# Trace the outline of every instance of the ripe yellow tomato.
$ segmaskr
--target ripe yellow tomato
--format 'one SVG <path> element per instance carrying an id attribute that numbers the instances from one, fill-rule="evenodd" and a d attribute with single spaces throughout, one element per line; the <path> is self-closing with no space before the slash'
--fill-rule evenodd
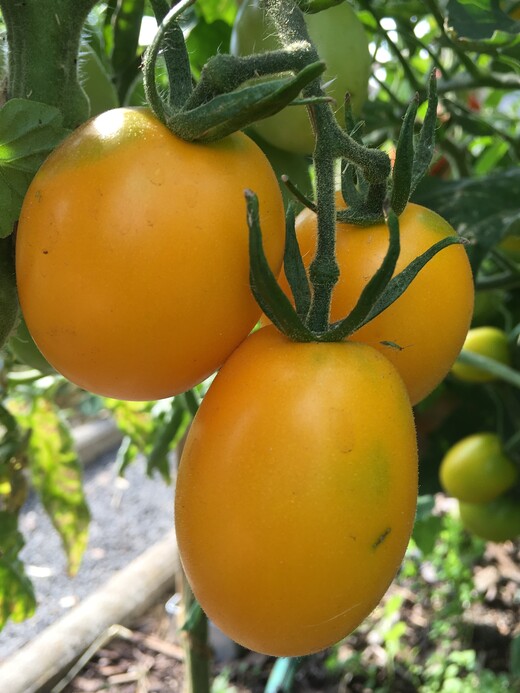
<path id="1" fill-rule="evenodd" d="M 406 384 L 412 404 L 418 403 L 436 387 L 448 372 L 460 351 L 469 327 L 473 310 L 474 292 L 472 273 L 465 249 L 459 244 L 442 250 L 422 269 L 402 296 L 381 314 L 353 334 L 350 339 L 368 344 L 380 351 L 394 364 Z M 384 223 L 366 227 L 337 223 L 336 255 L 341 275 L 332 295 L 331 320 L 336 321 L 346 316 L 355 305 L 363 289 L 379 267 L 387 251 L 389 239 L 388 229 Z M 416 204 L 409 203 L 399 219 L 400 226 L 401 250 L 396 269 L 397 273 L 438 241 L 456 233 L 448 223 L 434 212 Z M 304 262 L 307 268 L 313 260 L 316 248 L 317 218 L 311 210 L 305 209 L 297 217 L 296 232 Z M 290 295 L 287 280 L 282 272 L 280 283 L 285 292 Z M 338 205 L 344 206 L 339 193 L 337 199 Z"/>
<path id="2" fill-rule="evenodd" d="M 272 268 L 279 272 L 284 246 L 284 209 L 276 177 L 260 148 L 241 132 L 211 144 L 188 143 L 176 137 L 146 109 L 119 108 L 103 113 L 76 130 L 44 163 L 31 184 L 22 209 L 17 236 L 17 276 L 20 299 L 27 325 L 39 349 L 53 367 L 79 386 L 96 393 L 122 399 L 139 400 L 157 399 L 185 391 L 213 373 L 251 330 L 261 313 L 249 289 L 248 232 L 244 191 L 247 187 L 258 193 L 265 250 Z"/>
<path id="3" fill-rule="evenodd" d="M 373 610 L 392 581 L 405 552 L 414 519 L 417 489 L 417 452 L 413 416 L 406 390 L 394 367 L 374 349 L 357 343 L 294 343 L 282 335 L 271 325 L 250 335 L 224 364 L 210 387 L 195 418 L 181 458 L 176 488 L 175 519 L 180 556 L 194 593 L 210 619 L 234 640 L 253 650 L 279 656 L 301 656 L 325 648 L 348 634 Z"/>
<path id="4" fill-rule="evenodd" d="M 440 468 L 440 480 L 443 487 L 448 493 L 460 500 L 471 503 L 487 503 L 499 496 L 514 485 L 518 478 L 518 472 L 514 464 L 504 451 L 500 437 L 493 433 L 476 433 L 459 441 L 449 449 L 442 461 Z"/>

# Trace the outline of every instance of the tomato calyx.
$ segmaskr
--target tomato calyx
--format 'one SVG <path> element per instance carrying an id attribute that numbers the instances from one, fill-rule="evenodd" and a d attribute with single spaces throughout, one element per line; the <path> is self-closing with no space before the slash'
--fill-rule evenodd
<path id="1" fill-rule="evenodd" d="M 422 268 L 442 249 L 462 241 L 459 237 L 449 236 L 439 241 L 410 263 L 404 270 L 393 276 L 400 251 L 399 220 L 391 208 L 386 210 L 386 219 L 390 237 L 388 250 L 380 266 L 366 286 L 352 311 L 342 320 L 327 325 L 324 330 L 315 330 L 309 320 L 312 304 L 312 294 L 295 233 L 294 210 L 290 205 L 286 215 L 286 238 L 284 258 L 284 267 L 294 300 L 294 306 L 280 287 L 268 264 L 263 251 L 257 199 L 253 191 L 246 191 L 246 199 L 248 212 L 250 263 L 250 283 L 253 294 L 265 314 L 279 330 L 295 341 L 308 342 L 312 341 L 327 342 L 342 341 L 385 310 L 401 296 Z M 329 281 L 332 289 L 335 282 Z"/>
<path id="2" fill-rule="evenodd" d="M 212 57 L 204 67 L 197 85 L 193 87 L 188 54 L 178 20 L 180 16 L 196 0 L 184 0 L 165 14 L 163 3 L 157 3 L 156 14 L 160 23 L 158 31 L 145 56 L 143 77 L 146 96 L 155 115 L 180 138 L 189 141 L 208 142 L 217 140 L 244 128 L 255 121 L 272 115 L 290 103 L 305 104 L 327 101 L 327 97 L 320 93 L 300 99 L 299 94 L 311 83 L 317 81 L 325 69 L 325 64 L 320 61 L 315 50 L 309 42 L 303 41 L 284 50 L 241 58 L 222 54 Z M 155 66 L 159 51 L 163 48 L 170 83 L 169 98 L 166 104 L 159 94 L 155 81 Z M 246 84 L 252 78 L 266 76 L 265 81 Z M 288 77 L 279 73 L 292 73 Z"/>

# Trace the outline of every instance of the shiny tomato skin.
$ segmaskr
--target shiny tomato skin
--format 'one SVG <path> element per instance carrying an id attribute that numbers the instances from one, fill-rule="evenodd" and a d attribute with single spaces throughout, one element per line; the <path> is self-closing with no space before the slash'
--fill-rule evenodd
<path id="1" fill-rule="evenodd" d="M 493 500 L 513 486 L 517 480 L 518 474 L 516 467 L 504 451 L 500 437 L 493 433 L 476 433 L 462 439 L 451 447 L 442 460 L 439 473 L 442 486 L 451 495 L 463 501 L 471 503 L 486 503 Z"/>
<path id="2" fill-rule="evenodd" d="M 187 390 L 214 372 L 254 326 L 260 311 L 249 289 L 248 233 L 244 189 L 251 188 L 259 196 L 261 224 L 267 256 L 273 269 L 279 270 L 284 246 L 284 210 L 276 177 L 262 151 L 241 132 L 211 144 L 188 143 L 176 137 L 146 109 L 119 108 L 104 113 L 77 129 L 45 162 L 31 184 L 22 209 L 17 238 L 17 276 L 20 299 L 27 325 L 43 355 L 57 370 L 78 385 L 94 393 L 129 400 L 159 399 Z"/>
<path id="3" fill-rule="evenodd" d="M 371 67 L 369 44 L 363 25 L 350 5 L 345 2 L 317 13 L 304 15 L 310 37 L 321 59 L 327 66 L 322 78 L 326 93 L 336 101 L 333 105 L 338 122 L 344 127 L 344 101 L 346 93 L 350 92 L 353 111 L 358 116 L 368 96 L 368 83 Z M 273 116 L 258 121 L 252 126 L 257 133 L 270 144 L 283 150 L 299 154 L 311 154 L 314 148 L 314 136 L 306 107 L 302 105 L 288 106 Z M 242 56 L 279 49 L 281 45 L 276 35 L 272 24 L 260 6 L 259 0 L 244 0 L 237 14 L 231 37 L 230 50 L 232 54 Z"/>
<path id="4" fill-rule="evenodd" d="M 473 308 L 474 292 L 472 273 L 465 249 L 459 244 L 442 250 L 422 269 L 402 296 L 381 314 L 353 334 L 350 339 L 371 345 L 385 355 L 395 366 L 406 384 L 412 404 L 416 404 L 427 396 L 444 378 L 459 353 L 470 325 Z M 349 224 L 337 223 L 336 255 L 340 270 L 340 278 L 334 289 L 331 307 L 331 321 L 336 321 L 346 316 L 354 306 L 364 287 L 379 267 L 388 247 L 388 228 L 383 224 L 364 227 Z M 400 217 L 401 250 L 396 269 L 396 274 L 440 239 L 457 234 L 448 223 L 434 212 L 416 204 L 409 203 Z M 316 215 L 306 208 L 296 219 L 296 231 L 305 266 L 309 266 L 315 254 L 316 240 Z M 285 292 L 290 295 L 287 280 L 282 272 L 280 282 Z M 338 193 L 338 206 L 344 206 Z"/>
<path id="5" fill-rule="evenodd" d="M 412 411 L 403 383 L 390 363 L 369 346 L 353 343 L 292 343 L 269 325 L 252 334 L 228 359 L 207 392 L 187 438 L 178 473 L 175 506 L 176 530 L 181 560 L 196 597 L 211 620 L 229 636 L 249 649 L 280 656 L 299 656 L 325 648 L 348 634 L 373 610 L 391 582 L 402 559 L 414 521 L 417 489 L 417 449 Z"/>

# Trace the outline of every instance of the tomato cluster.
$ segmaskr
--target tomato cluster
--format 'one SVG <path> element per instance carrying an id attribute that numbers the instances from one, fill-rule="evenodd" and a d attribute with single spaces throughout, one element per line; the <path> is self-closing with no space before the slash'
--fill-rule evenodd
<path id="1" fill-rule="evenodd" d="M 459 500 L 460 517 L 465 527 L 482 538 L 493 541 L 501 541 L 514 538 L 520 534 L 520 505 L 515 497 L 515 488 L 520 477 L 517 465 L 506 452 L 499 436 L 493 433 L 477 433 L 464 438 L 450 448 L 442 460 L 440 471 L 441 484 L 447 492 Z"/>

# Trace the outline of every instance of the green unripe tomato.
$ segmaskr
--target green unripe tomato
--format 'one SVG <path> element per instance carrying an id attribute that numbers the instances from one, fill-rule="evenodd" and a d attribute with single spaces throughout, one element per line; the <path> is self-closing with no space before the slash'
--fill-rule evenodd
<path id="1" fill-rule="evenodd" d="M 477 433 L 462 439 L 448 450 L 442 461 L 439 472 L 442 486 L 450 495 L 469 503 L 487 503 L 493 500 L 509 489 L 516 483 L 518 476 L 518 471 L 515 465 L 504 452 L 500 438 L 495 433 Z"/>
<path id="2" fill-rule="evenodd" d="M 15 276 L 14 255 L 12 236 L 0 240 L 0 348 L 4 345 L 15 327 L 19 312 L 19 308 Z"/>
<path id="3" fill-rule="evenodd" d="M 465 528 L 477 536 L 488 541 L 501 542 L 514 539 L 520 535 L 520 502 L 516 498 L 508 496 L 502 496 L 489 503 L 478 504 L 459 502 L 459 511 L 461 520 Z"/>
<path id="4" fill-rule="evenodd" d="M 463 345 L 463 349 L 489 358 L 505 365 L 510 365 L 511 362 L 507 334 L 502 330 L 496 327 L 484 326 L 470 329 Z M 494 375 L 490 373 L 471 365 L 456 361 L 451 370 L 454 375 L 461 380 L 469 382 L 489 382 L 495 379 Z"/>
<path id="5" fill-rule="evenodd" d="M 321 80 L 327 85 L 325 92 L 336 101 L 335 112 L 339 123 L 344 126 L 344 95 L 349 92 L 354 113 L 358 114 L 367 98 L 371 59 L 368 47 L 368 40 L 362 24 L 349 4 L 345 2 L 312 15 L 304 15 L 310 37 L 327 68 Z M 314 148 L 314 137 L 306 106 L 288 106 L 275 115 L 257 122 L 253 127 L 260 136 L 275 147 L 299 154 L 311 154 Z M 233 55 L 242 56 L 279 49 L 281 45 L 272 24 L 266 17 L 258 0 L 244 0 L 237 14 L 231 37 L 230 50 Z"/>

